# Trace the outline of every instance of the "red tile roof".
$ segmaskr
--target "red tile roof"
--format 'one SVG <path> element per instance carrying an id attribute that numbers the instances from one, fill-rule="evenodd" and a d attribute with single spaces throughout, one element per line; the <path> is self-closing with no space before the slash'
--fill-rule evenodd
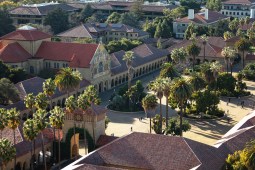
<path id="1" fill-rule="evenodd" d="M 246 56 L 246 60 L 255 60 L 255 55 L 253 54 L 247 54 Z"/>
<path id="2" fill-rule="evenodd" d="M 226 16 L 218 12 L 212 11 L 208 11 L 208 19 L 205 19 L 205 15 L 204 11 L 203 13 L 196 13 L 194 17 L 194 19 L 188 19 L 188 17 L 181 18 L 176 20 L 176 22 L 189 23 L 191 22 L 199 24 L 208 24 L 216 22 L 220 20 L 228 18 L 228 16 Z"/>
<path id="3" fill-rule="evenodd" d="M 15 63 L 24 62 L 28 60 L 28 59 L 32 57 L 32 55 L 27 52 L 19 43 L 15 42 L 7 45 L 2 48 L 0 48 L 0 60 L 1 60 L 5 63 Z"/>
<path id="4" fill-rule="evenodd" d="M 98 44 L 86 44 L 72 43 L 52 42 L 43 42 L 35 55 L 36 58 L 42 58 L 46 60 L 60 61 L 64 61 L 69 62 L 69 66 L 74 67 L 88 67 L 90 66 L 90 62 L 94 55 L 98 47 Z"/>
<path id="5" fill-rule="evenodd" d="M 226 4 L 244 4 L 249 5 L 255 2 L 254 0 L 229 0 L 221 3 Z"/>
<path id="6" fill-rule="evenodd" d="M 223 38 L 221 37 L 208 37 L 208 39 L 207 43 L 205 47 L 205 56 L 208 57 L 222 58 L 221 52 L 223 48 L 224 48 L 226 44 Z M 171 53 L 172 50 L 178 48 L 184 47 L 185 48 L 193 42 L 190 40 L 183 40 L 183 41 L 172 46 L 168 48 L 169 52 Z M 197 56 L 202 57 L 204 56 L 204 51 L 203 49 L 204 47 L 200 38 L 198 37 L 197 45 L 201 48 L 200 54 Z"/>
<path id="7" fill-rule="evenodd" d="M 51 35 L 48 34 L 38 30 L 18 30 L 14 31 L 1 37 L 0 38 L 0 39 L 5 40 L 15 40 L 30 41 L 43 40 L 41 39 L 51 38 Z"/>

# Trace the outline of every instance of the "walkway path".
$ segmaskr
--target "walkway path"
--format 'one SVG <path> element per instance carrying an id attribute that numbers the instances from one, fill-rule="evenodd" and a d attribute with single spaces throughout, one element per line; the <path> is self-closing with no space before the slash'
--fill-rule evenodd
<path id="1" fill-rule="evenodd" d="M 253 95 L 252 96 L 239 99 L 231 99 L 231 102 L 227 105 L 226 101 L 229 99 L 223 98 L 220 103 L 219 107 L 227 112 L 228 109 L 230 118 L 231 116 L 231 120 L 228 124 L 226 118 L 215 120 L 188 120 L 192 126 L 191 131 L 184 133 L 184 137 L 188 138 L 208 144 L 212 145 L 218 140 L 232 127 L 246 115 L 253 110 L 252 109 L 253 101 L 255 101 L 255 82 L 246 82 L 249 89 Z M 139 114 L 133 114 L 115 113 L 108 111 L 107 115 L 111 120 L 106 130 L 106 134 L 109 135 L 115 134 L 114 135 L 119 137 L 127 134 L 131 132 L 131 128 L 132 126 L 132 131 L 149 133 L 149 119 L 144 119 L 140 122 L 139 118 L 145 115 L 141 113 Z M 101 95 L 103 101 L 102 105 L 107 106 L 110 94 L 114 91 L 110 91 Z M 152 80 L 153 75 L 142 78 L 143 84 L 147 84 L 150 80 Z M 176 116 L 176 110 L 169 109 L 170 116 Z M 245 108 L 242 109 L 240 105 L 236 105 L 243 100 L 245 101 Z M 163 114 L 165 111 L 165 97 L 162 101 L 163 107 Z"/>

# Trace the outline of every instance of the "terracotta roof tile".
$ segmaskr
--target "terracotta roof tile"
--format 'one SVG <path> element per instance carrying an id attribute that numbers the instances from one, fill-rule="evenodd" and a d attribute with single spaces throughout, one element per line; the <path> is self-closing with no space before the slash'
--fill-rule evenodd
<path id="1" fill-rule="evenodd" d="M 255 2 L 254 0 L 229 0 L 221 3 L 226 4 L 244 4 L 249 5 Z"/>
<path id="2" fill-rule="evenodd" d="M 155 169 L 159 170 L 168 169 L 172 169 L 185 170 L 194 168 L 195 169 L 220 169 L 223 164 L 225 159 L 217 149 L 211 146 L 207 145 L 188 139 L 180 137 L 170 136 L 151 134 L 139 133 L 135 132 L 126 136 L 119 138 L 104 146 L 98 149 L 92 153 L 85 157 L 77 161 L 66 168 L 71 169 L 75 169 L 76 166 L 81 166 L 77 169 L 87 169 L 87 167 L 92 165 L 95 166 L 95 169 L 101 169 L 105 167 L 125 169 Z M 164 148 L 162 151 L 162 145 Z"/>
<path id="3" fill-rule="evenodd" d="M 213 23 L 220 20 L 228 18 L 228 16 L 226 16 L 218 12 L 212 11 L 208 11 L 208 17 L 210 18 L 206 19 L 205 18 L 204 14 L 205 15 L 204 11 L 203 13 L 196 13 L 194 17 L 194 19 L 188 19 L 188 17 L 181 18 L 176 20 L 176 22 L 189 23 L 191 22 L 199 24 L 208 24 Z"/>
<path id="4" fill-rule="evenodd" d="M 1 37 L 0 39 L 5 40 L 15 40 L 30 41 L 43 40 L 41 39 L 51 38 L 51 35 L 48 34 L 38 30 L 17 30 L 15 31 L 14 31 Z"/>
<path id="5" fill-rule="evenodd" d="M 96 144 L 97 147 L 101 147 L 113 141 L 119 137 L 104 135 L 100 135 L 100 136 L 97 141 Z"/>
<path id="6" fill-rule="evenodd" d="M 169 53 L 167 50 L 163 49 L 159 49 L 148 44 L 143 44 L 139 46 L 138 46 L 130 51 L 133 51 L 134 53 L 135 58 L 133 59 L 132 66 L 135 67 L 139 66 L 152 61 L 168 55 Z M 126 64 L 125 63 L 122 59 L 125 53 L 123 50 L 118 52 L 112 53 L 111 58 L 111 62 L 112 66 L 111 70 L 113 74 L 117 74 L 123 72 L 127 70 Z"/>
<path id="7" fill-rule="evenodd" d="M 27 61 L 30 58 L 32 58 L 32 55 L 27 52 L 19 43 L 15 42 L 16 43 L 11 43 L 1 48 L 0 49 L 0 60 L 1 60 L 5 63 L 18 63 Z"/>
<path id="8" fill-rule="evenodd" d="M 246 56 L 246 60 L 255 60 L 255 55 L 253 54 L 247 54 Z"/>
<path id="9" fill-rule="evenodd" d="M 94 55 L 98 47 L 98 44 L 86 44 L 72 43 L 52 42 L 43 42 L 35 55 L 36 58 L 42 58 L 46 60 L 59 61 L 63 61 L 70 62 L 70 66 L 73 67 L 84 67 L 88 68 L 90 66 L 90 62 Z"/>

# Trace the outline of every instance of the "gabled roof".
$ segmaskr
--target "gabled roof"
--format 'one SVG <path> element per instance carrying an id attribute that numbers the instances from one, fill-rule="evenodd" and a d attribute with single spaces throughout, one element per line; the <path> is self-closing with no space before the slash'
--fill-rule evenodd
<path id="1" fill-rule="evenodd" d="M 208 40 L 205 46 L 205 55 L 207 57 L 211 57 L 222 58 L 221 52 L 222 50 L 226 45 L 226 44 L 223 38 L 221 37 L 208 37 Z M 180 48 L 182 47 L 185 48 L 189 45 L 193 43 L 192 42 L 191 40 L 185 40 L 184 38 L 184 40 L 168 48 L 168 51 L 171 53 L 173 49 Z M 204 48 L 202 41 L 198 36 L 197 41 L 197 45 L 202 49 Z M 204 56 L 204 50 L 202 50 L 201 50 L 199 55 L 197 56 L 202 57 Z"/>
<path id="2" fill-rule="evenodd" d="M 95 166 L 95 169 L 99 169 L 106 168 L 110 167 L 110 169 L 157 169 L 157 170 L 172 169 L 184 170 L 191 169 L 220 169 L 224 160 L 221 156 L 217 149 L 211 146 L 207 145 L 181 137 L 152 134 L 141 133 L 133 132 L 133 133 L 117 139 L 110 143 L 100 148 L 86 156 L 75 162 L 69 166 L 64 169 L 75 169 L 79 166 L 81 166 L 77 169 L 88 169 L 87 167 L 91 166 Z"/>
<path id="3" fill-rule="evenodd" d="M 50 12 L 56 9 L 57 8 L 59 8 L 63 10 L 68 12 L 77 11 L 78 9 L 71 6 L 63 3 L 64 4 L 54 4 L 36 5 L 20 6 L 10 10 L 9 13 L 9 14 L 16 15 L 41 15 L 45 16 L 46 15 Z"/>
<path id="4" fill-rule="evenodd" d="M 118 23 L 119 24 L 115 24 L 97 23 L 85 23 L 70 29 L 57 35 L 57 36 L 62 37 L 82 38 L 86 38 L 84 37 L 91 38 L 96 38 L 96 35 L 93 34 L 103 32 L 107 31 L 116 32 L 134 33 L 138 33 L 138 37 L 149 35 L 149 33 L 127 25 Z"/>
<path id="5" fill-rule="evenodd" d="M 45 79 L 38 77 L 34 77 L 20 82 L 16 84 L 15 85 L 19 92 L 20 96 L 21 99 L 23 100 L 26 95 L 30 93 L 33 93 L 33 95 L 37 95 L 39 92 L 43 92 L 43 84 L 45 80 Z M 80 88 L 88 86 L 91 83 L 85 79 L 83 79 L 80 84 Z M 52 97 L 53 99 L 60 96 L 64 95 L 64 93 L 59 91 L 58 88 L 57 88 L 53 96 Z M 11 104 L 9 107 L 12 106 Z"/>
<path id="6" fill-rule="evenodd" d="M 194 16 L 194 19 L 188 19 L 188 17 L 186 17 L 174 20 L 177 22 L 186 23 L 206 24 L 210 24 L 218 21 L 224 19 L 229 18 L 229 17 L 222 14 L 218 12 L 214 11 L 208 11 L 208 19 L 205 18 L 205 14 L 204 12 L 200 13 L 196 13 Z"/>
<path id="7" fill-rule="evenodd" d="M 7 44 L 7 45 L 0 48 L 0 60 L 1 60 L 5 63 L 18 63 L 27 61 L 30 58 L 32 58 L 32 55 L 27 52 L 19 43 L 15 42 L 13 43 Z"/>
<path id="8" fill-rule="evenodd" d="M 168 51 L 163 49 L 159 49 L 151 45 L 145 44 L 138 46 L 130 51 L 133 51 L 134 53 L 134 58 L 132 64 L 133 67 L 136 67 L 144 64 L 158 59 L 168 55 L 169 53 Z M 113 74 L 117 74 L 123 72 L 127 70 L 127 67 L 124 60 L 122 59 L 125 54 L 125 51 L 121 50 L 122 51 L 116 52 L 111 54 L 111 70 Z"/>
<path id="9" fill-rule="evenodd" d="M 41 31 L 34 29 L 36 30 L 31 29 L 29 30 L 17 30 L 5 35 L 1 37 L 0 38 L 2 40 L 14 40 L 29 41 L 33 41 L 40 40 L 48 38 L 51 38 L 51 35 L 48 34 Z"/>
<path id="10" fill-rule="evenodd" d="M 246 5 L 250 5 L 255 2 L 255 0 L 228 0 L 224 2 L 221 3 L 226 4 L 239 4 Z"/>
<path id="11" fill-rule="evenodd" d="M 69 66 L 77 68 L 79 67 L 86 68 L 90 67 L 90 62 L 94 55 L 99 45 L 100 44 L 86 44 L 72 43 L 52 42 L 42 42 L 42 43 L 37 52 L 35 55 L 35 58 L 42 58 L 46 60 L 59 61 L 63 61 L 70 62 Z"/>

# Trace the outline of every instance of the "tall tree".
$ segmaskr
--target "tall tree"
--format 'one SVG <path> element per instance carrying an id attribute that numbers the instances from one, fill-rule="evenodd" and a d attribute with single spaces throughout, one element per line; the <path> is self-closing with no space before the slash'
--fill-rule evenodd
<path id="1" fill-rule="evenodd" d="M 3 108 L 0 108 L 0 130 L 1 132 L 0 139 L 2 139 L 2 132 L 7 125 L 8 122 L 6 121 L 8 120 L 7 117 L 7 110 Z"/>
<path id="2" fill-rule="evenodd" d="M 86 4 L 85 8 L 81 11 L 80 16 L 80 20 L 81 22 L 85 22 L 86 20 L 87 19 L 93 15 L 94 11 L 94 10 L 89 3 L 87 4 Z"/>
<path id="3" fill-rule="evenodd" d="M 130 11 L 134 13 L 137 17 L 140 21 L 141 20 L 144 14 L 143 12 L 142 5 L 143 1 L 139 0 L 138 0 L 136 1 L 135 1 L 131 7 Z"/>
<path id="4" fill-rule="evenodd" d="M 11 32 L 15 30 L 15 28 L 12 24 L 13 22 L 8 13 L 8 11 L 6 11 L 0 10 L 0 29 L 1 27 L 0 32 L 0 37 Z"/>
<path id="5" fill-rule="evenodd" d="M 153 94 L 147 94 L 142 100 L 142 107 L 144 108 L 145 112 L 149 118 L 150 120 L 150 134 L 151 132 L 151 118 L 153 113 L 154 113 L 157 106 L 157 99 L 155 95 Z"/>
<path id="6" fill-rule="evenodd" d="M 243 38 L 241 39 L 235 43 L 235 47 L 237 50 L 242 52 L 242 63 L 244 69 L 245 63 L 245 52 L 248 51 L 249 51 L 249 50 L 252 45 L 252 43 L 247 39 Z"/>
<path id="7" fill-rule="evenodd" d="M 120 19 L 121 15 L 119 13 L 115 12 L 114 12 L 112 13 L 110 14 L 112 15 L 109 15 L 106 21 L 106 23 L 118 23 Z"/>
<path id="8" fill-rule="evenodd" d="M 137 16 L 133 13 L 131 12 L 127 12 L 129 13 L 125 13 L 121 14 L 120 21 L 120 23 L 124 24 L 137 28 L 139 28 L 139 24 Z"/>
<path id="9" fill-rule="evenodd" d="M 14 85 L 9 79 L 3 78 L 1 79 L 0 80 L 0 104 L 2 105 L 6 105 L 14 103 L 20 100 L 19 95 L 19 93 L 17 89 Z"/>
<path id="10" fill-rule="evenodd" d="M 37 128 L 38 132 L 42 133 L 41 134 L 42 146 L 43 157 L 44 169 L 47 170 L 46 160 L 45 155 L 45 149 L 43 130 L 46 129 L 46 128 L 48 124 L 47 118 L 47 114 L 46 110 L 44 110 L 40 109 L 36 111 L 34 117 L 35 122 L 36 120 L 36 125 L 38 125 L 34 128 Z"/>
<path id="11" fill-rule="evenodd" d="M 192 94 L 192 86 L 183 78 L 178 78 L 180 79 L 176 79 L 172 88 L 173 95 L 175 99 L 178 103 L 180 107 L 180 136 L 182 136 L 182 125 L 183 113 L 183 109 L 186 102 L 191 96 Z"/>
<path id="12" fill-rule="evenodd" d="M 49 103 L 48 100 L 47 95 L 44 93 L 40 92 L 36 97 L 35 102 L 35 106 L 38 110 L 39 109 L 45 110 L 47 107 Z"/>
<path id="13" fill-rule="evenodd" d="M 80 72 L 76 71 L 72 71 L 72 69 L 70 68 L 62 68 L 56 76 L 55 79 L 55 84 L 58 88 L 61 91 L 67 93 L 68 98 L 69 97 L 69 93 L 73 91 L 78 89 L 81 81 L 82 79 Z"/>
<path id="14" fill-rule="evenodd" d="M 181 48 L 177 48 L 172 50 L 171 54 L 171 58 L 174 62 L 174 63 L 178 64 L 180 63 L 184 63 L 186 60 L 187 54 L 184 48 L 182 46 Z"/>
<path id="15" fill-rule="evenodd" d="M 190 56 L 192 56 L 192 67 L 194 71 L 194 68 L 196 60 L 196 55 L 197 57 L 200 53 L 201 49 L 198 45 L 195 45 L 197 44 L 193 42 L 192 44 L 187 46 L 186 51 L 187 49 L 187 54 Z"/>
<path id="16" fill-rule="evenodd" d="M 153 91 L 155 94 L 156 92 L 156 95 L 160 102 L 160 120 L 159 118 L 160 124 L 160 130 L 162 133 L 162 122 L 163 118 L 162 113 L 162 99 L 164 94 L 163 79 L 161 78 L 157 78 L 156 80 L 151 82 L 149 85 L 149 89 Z"/>
<path id="17" fill-rule="evenodd" d="M 29 93 L 29 94 L 25 96 L 24 101 L 24 103 L 27 109 L 28 108 L 30 110 L 30 114 L 33 115 L 33 108 L 35 108 L 36 98 L 32 93 Z"/>
<path id="18" fill-rule="evenodd" d="M 198 91 L 203 89 L 203 87 L 204 89 L 206 85 L 205 81 L 201 76 L 201 75 L 195 72 L 194 71 L 191 75 L 190 79 L 189 80 L 190 83 L 194 91 Z"/>
<path id="19" fill-rule="evenodd" d="M 210 65 L 210 70 L 212 71 L 214 79 L 216 83 L 215 84 L 216 88 L 215 86 L 215 94 L 217 90 L 217 81 L 219 74 L 220 70 L 221 72 L 222 66 L 218 61 L 214 61 L 216 62 L 212 62 Z"/>
<path id="20" fill-rule="evenodd" d="M 16 144 L 16 136 L 15 131 L 18 127 L 20 124 L 20 112 L 15 109 L 17 108 L 13 108 L 7 111 L 7 115 L 8 127 L 13 130 L 13 135 L 14 143 L 14 147 Z M 16 162 L 16 155 L 14 158 L 14 168 L 15 170 Z"/>
<path id="21" fill-rule="evenodd" d="M 175 77 L 179 77 L 179 74 L 175 67 L 172 63 L 168 62 L 166 63 L 164 63 L 162 68 L 160 72 L 160 77 L 164 78 L 166 77 L 170 77 L 168 78 L 174 79 Z"/>
<path id="22" fill-rule="evenodd" d="M 14 145 L 7 139 L 5 138 L 1 138 L 0 141 L 0 156 L 2 164 L 1 165 L 1 169 L 5 169 L 5 167 L 9 161 L 10 162 L 16 155 L 16 149 Z"/>
<path id="23" fill-rule="evenodd" d="M 74 145 L 76 145 L 76 139 L 75 134 L 76 134 L 75 130 L 76 126 L 76 116 L 74 112 L 77 107 L 77 99 L 73 96 L 71 96 L 67 98 L 65 102 L 67 112 L 73 115 L 73 122 L 74 126 L 73 127 L 73 131 Z M 75 150 L 74 153 L 74 155 L 73 155 L 75 159 L 76 159 L 78 152 L 78 150 Z"/>
<path id="24" fill-rule="evenodd" d="M 23 127 L 23 132 L 25 139 L 31 142 L 31 151 L 30 168 L 33 169 L 34 169 L 34 165 L 33 148 L 33 142 L 36 138 L 38 134 L 37 122 L 35 120 L 31 119 L 28 119 L 24 122 Z"/>
<path id="25" fill-rule="evenodd" d="M 64 113 L 62 109 L 60 107 L 56 106 L 55 107 L 52 111 L 52 113 L 50 117 L 49 116 L 50 124 L 51 126 L 57 129 L 58 129 L 58 158 L 59 170 L 60 168 L 60 153 L 61 155 L 60 147 L 60 143 L 61 139 L 60 134 L 60 130 L 62 127 L 64 123 Z"/>
<path id="26" fill-rule="evenodd" d="M 51 26 L 52 30 L 55 33 L 53 34 L 57 34 L 66 30 L 69 28 L 68 13 L 60 8 L 56 8 L 55 10 L 49 12 L 46 16 L 44 21 L 44 25 L 48 25 Z"/>
<path id="27" fill-rule="evenodd" d="M 133 59 L 135 58 L 134 56 L 134 52 L 131 51 L 127 51 L 123 57 L 123 60 L 126 61 L 126 65 L 128 70 L 128 88 L 132 87 L 131 86 L 131 82 L 133 77 L 134 72 L 134 68 L 132 66 Z"/>
<path id="28" fill-rule="evenodd" d="M 234 36 L 232 32 L 228 31 L 224 32 L 224 33 L 223 37 L 224 35 L 224 40 L 227 40 L 233 37 Z"/>
<path id="29" fill-rule="evenodd" d="M 51 108 L 49 109 L 52 109 L 52 96 L 54 95 L 56 88 L 56 87 L 55 83 L 53 79 L 49 78 L 50 79 L 46 79 L 44 83 L 43 81 L 43 91 L 50 99 L 50 104 Z"/>
<path id="30" fill-rule="evenodd" d="M 204 53 L 204 58 L 203 62 L 205 62 L 205 51 L 206 47 L 205 49 L 208 39 L 208 36 L 207 38 L 206 34 L 202 35 L 200 38 L 202 41 Z"/>
<path id="31" fill-rule="evenodd" d="M 168 102 L 169 100 L 168 99 L 170 95 L 172 82 L 170 78 L 163 78 L 163 95 L 165 96 L 166 100 L 166 129 L 168 126 L 168 122 L 169 118 L 168 111 L 169 113 L 168 109 L 169 111 L 168 106 L 169 105 Z"/>
<path id="32" fill-rule="evenodd" d="M 228 74 L 228 68 L 230 60 L 230 57 L 233 57 L 235 55 L 235 51 L 229 47 L 224 47 L 221 53 L 224 58 L 226 65 L 226 69 Z M 231 75 L 232 73 L 232 68 L 231 70 Z"/>
<path id="33" fill-rule="evenodd" d="M 191 24 L 189 24 L 185 32 L 184 37 L 186 40 L 189 40 L 193 33 L 195 33 L 195 26 L 192 22 Z"/>

